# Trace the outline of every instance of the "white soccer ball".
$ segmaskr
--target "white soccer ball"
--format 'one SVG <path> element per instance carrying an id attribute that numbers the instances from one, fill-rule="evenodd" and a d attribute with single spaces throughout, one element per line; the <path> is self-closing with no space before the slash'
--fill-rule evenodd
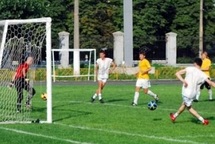
<path id="1" fill-rule="evenodd" d="M 150 101 L 147 106 L 148 106 L 148 109 L 151 110 L 155 110 L 157 107 L 157 105 L 155 101 Z"/>
<path id="2" fill-rule="evenodd" d="M 41 96 L 41 100 L 42 98 L 45 102 L 47 99 L 47 94 L 46 93 L 42 93 Z"/>

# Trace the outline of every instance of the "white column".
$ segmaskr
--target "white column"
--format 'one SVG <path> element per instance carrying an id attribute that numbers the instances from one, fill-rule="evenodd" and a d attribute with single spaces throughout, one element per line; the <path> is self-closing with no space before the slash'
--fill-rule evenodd
<path id="1" fill-rule="evenodd" d="M 63 31 L 59 33 L 58 32 L 60 43 L 60 49 L 69 49 L 69 33 L 64 31 Z M 68 68 L 69 66 L 69 51 L 63 51 L 61 52 L 60 53 L 60 60 L 61 68 Z"/>
<path id="2" fill-rule="evenodd" d="M 78 49 L 80 48 L 79 32 L 79 0 L 74 0 L 74 49 Z M 80 52 L 77 50 L 78 51 L 74 51 L 73 56 L 73 74 L 76 75 L 80 75 Z"/>
<path id="3" fill-rule="evenodd" d="M 123 15 L 124 23 L 123 21 L 124 25 L 124 53 L 125 65 L 130 67 L 131 66 L 133 65 L 133 0 L 123 0 Z"/>
<path id="4" fill-rule="evenodd" d="M 113 48 L 114 52 L 114 60 L 115 62 L 118 66 L 123 64 L 123 63 L 125 59 L 124 58 L 124 36 L 123 32 L 119 31 L 113 33 L 114 39 L 114 50 Z"/>
<path id="5" fill-rule="evenodd" d="M 173 32 L 170 32 L 166 34 L 166 56 L 167 64 L 170 65 L 174 66 L 176 65 L 177 53 L 177 44 L 176 46 L 177 41 L 176 40 L 177 34 Z"/>

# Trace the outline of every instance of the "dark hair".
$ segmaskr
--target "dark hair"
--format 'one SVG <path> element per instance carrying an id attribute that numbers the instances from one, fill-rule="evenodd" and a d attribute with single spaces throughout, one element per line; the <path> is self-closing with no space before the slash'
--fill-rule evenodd
<path id="1" fill-rule="evenodd" d="M 141 54 L 145 56 L 146 56 L 146 52 L 144 51 L 140 51 L 139 54 Z"/>
<path id="2" fill-rule="evenodd" d="M 100 53 L 106 54 L 104 55 L 107 56 L 107 48 L 101 48 L 99 52 Z"/>
<path id="3" fill-rule="evenodd" d="M 196 58 L 194 59 L 194 63 L 195 63 L 199 66 L 201 67 L 202 63 L 202 59 L 200 58 Z"/>

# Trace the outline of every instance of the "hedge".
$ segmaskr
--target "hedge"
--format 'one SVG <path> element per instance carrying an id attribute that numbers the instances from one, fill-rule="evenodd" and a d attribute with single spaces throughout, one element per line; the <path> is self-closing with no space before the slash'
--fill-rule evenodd
<path id="1" fill-rule="evenodd" d="M 175 73 L 182 68 L 176 67 L 157 67 L 154 74 L 150 74 L 150 78 L 153 79 L 176 79 Z M 30 78 L 31 78 L 37 81 L 42 81 L 46 80 L 46 69 L 42 68 L 38 69 L 35 70 L 37 71 L 31 70 L 30 73 Z M 115 73 L 111 73 L 109 79 L 114 80 L 134 80 L 136 79 L 134 75 L 130 75 Z M 10 81 L 12 76 L 14 72 L 10 70 L 6 69 L 1 69 L 0 72 L 0 80 L 9 81 Z M 68 75 L 72 75 L 73 71 L 73 69 L 69 68 L 71 69 L 56 69 L 56 75 L 64 75 L 64 76 Z M 57 77 L 56 80 L 87 80 L 87 77 L 85 77 L 61 78 Z M 85 76 L 88 72 L 88 69 L 86 68 L 81 68 L 80 71 L 81 74 L 85 74 Z M 214 78 L 215 78 L 215 68 L 211 69 L 211 77 Z M 91 74 L 93 73 L 93 69 L 91 69 Z M 93 77 L 90 77 L 90 80 L 93 80 Z"/>

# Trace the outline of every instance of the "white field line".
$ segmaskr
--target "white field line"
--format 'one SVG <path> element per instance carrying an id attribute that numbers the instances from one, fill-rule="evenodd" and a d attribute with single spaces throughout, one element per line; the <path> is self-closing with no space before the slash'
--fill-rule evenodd
<path id="1" fill-rule="evenodd" d="M 116 104 L 110 103 L 105 103 L 103 104 L 99 104 L 101 105 L 114 106 L 119 107 L 132 108 L 137 109 L 135 108 L 140 109 L 148 109 L 146 107 L 140 106 L 125 105 Z M 171 109 L 163 108 L 159 108 L 159 103 L 158 105 L 158 109 L 160 110 L 172 112 L 176 112 L 178 110 L 176 109 Z M 79 103 L 92 105 L 92 103 L 91 102 L 81 101 L 68 101 L 71 103 Z M 212 114 L 211 115 L 215 114 L 214 112 L 199 111 L 197 112 L 201 114 L 202 113 Z M 187 112 L 189 111 L 185 111 L 183 112 Z M 178 108 L 180 105 L 179 103 Z M 96 104 L 98 103 L 93 103 Z"/>
<path id="2" fill-rule="evenodd" d="M 105 132 L 109 133 L 122 135 L 135 137 L 139 137 L 143 138 L 160 140 L 172 142 L 184 143 L 189 144 L 187 143 L 192 144 L 205 144 L 203 143 L 199 143 L 194 141 L 182 139 L 177 139 L 166 137 L 152 135 L 138 134 L 126 132 L 114 130 L 103 129 L 97 128 L 93 128 L 82 126 L 68 125 L 60 123 L 53 123 L 55 124 L 63 126 L 70 127 L 75 129 L 79 129 L 92 131 L 96 131 Z"/>
<path id="3" fill-rule="evenodd" d="M 201 137 L 208 138 L 215 138 L 215 135 L 209 134 L 205 135 L 197 135 L 193 136 L 193 135 L 179 136 L 179 138 L 197 138 Z"/>
<path id="4" fill-rule="evenodd" d="M 47 138 L 47 139 L 56 140 L 58 141 L 71 143 L 76 144 L 91 144 L 93 143 L 83 142 L 77 141 L 69 139 L 64 139 L 52 136 L 45 135 L 34 133 L 21 130 L 8 128 L 2 127 L 0 127 L 1 130 L 4 130 L 17 133 L 22 134 L 33 136 Z"/>

